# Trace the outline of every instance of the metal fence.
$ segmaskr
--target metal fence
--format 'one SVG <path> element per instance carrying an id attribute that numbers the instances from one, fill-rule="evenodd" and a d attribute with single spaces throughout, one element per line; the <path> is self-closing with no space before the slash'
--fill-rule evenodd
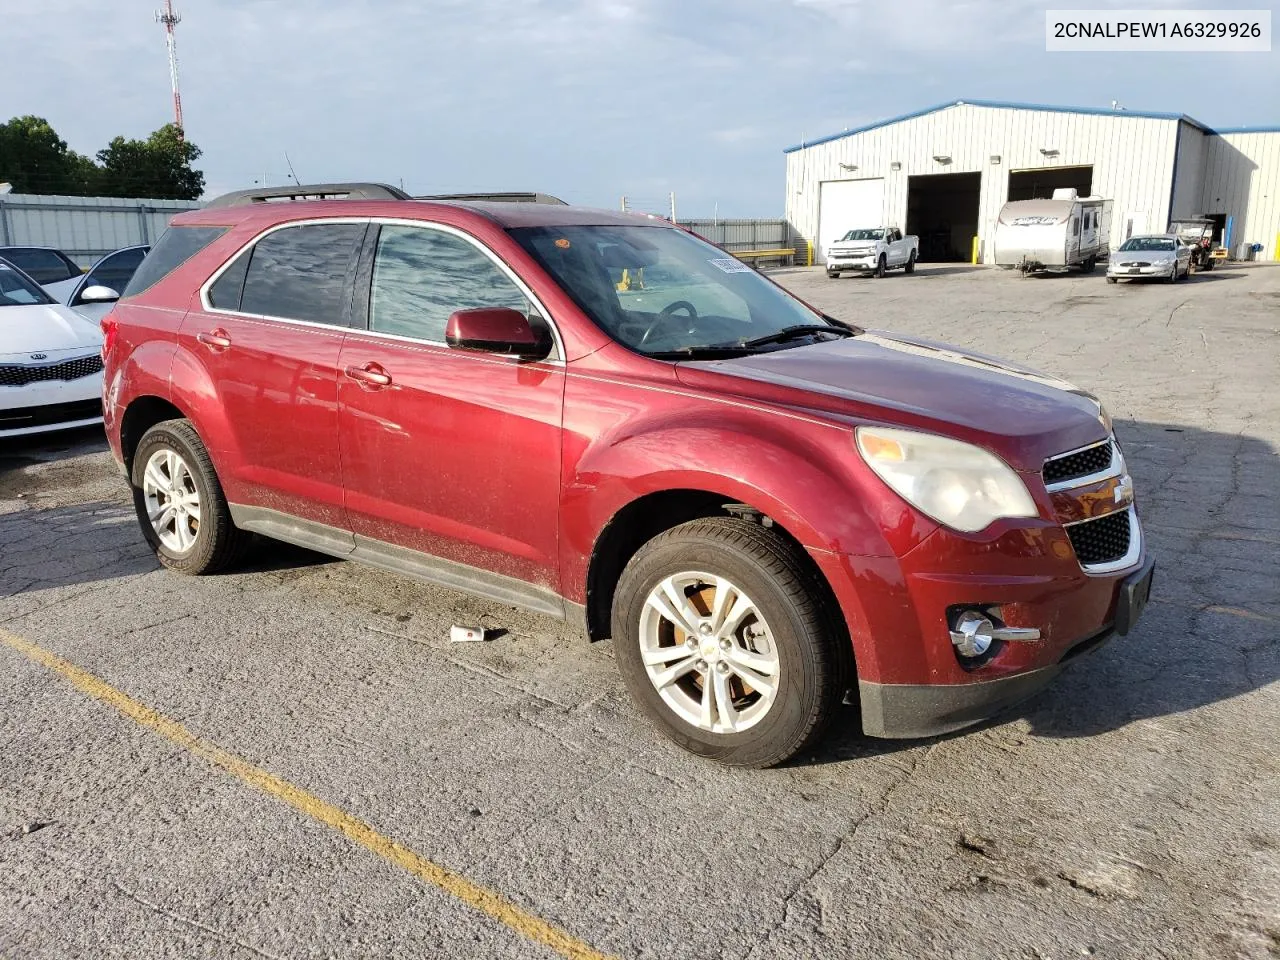
<path id="1" fill-rule="evenodd" d="M 28 245 L 53 247 L 61 250 L 86 268 L 105 253 L 127 246 L 154 242 L 175 214 L 203 206 L 200 202 L 178 200 L 2 194 L 0 198 L 0 245 Z"/>
<path id="2" fill-rule="evenodd" d="M 701 236 L 731 252 L 784 248 L 792 245 L 790 241 L 792 232 L 786 219 L 680 219 L 680 224 L 692 230 Z"/>

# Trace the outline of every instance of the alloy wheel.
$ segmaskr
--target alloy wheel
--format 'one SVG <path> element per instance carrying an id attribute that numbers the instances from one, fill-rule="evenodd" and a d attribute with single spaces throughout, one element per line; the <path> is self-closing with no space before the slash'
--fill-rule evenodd
<path id="1" fill-rule="evenodd" d="M 181 455 L 171 449 L 161 449 L 153 453 L 145 467 L 142 486 L 148 519 L 161 543 L 174 553 L 184 553 L 194 545 L 199 534 L 201 515 L 200 496 L 192 471 Z"/>
<path id="2" fill-rule="evenodd" d="M 682 572 L 661 579 L 648 594 L 639 624 L 640 653 L 649 679 L 667 706 L 685 721 L 704 731 L 729 735 L 747 730 L 766 716 L 777 697 L 782 666 L 771 630 L 754 602 L 742 589 L 724 577 L 700 572 Z"/>

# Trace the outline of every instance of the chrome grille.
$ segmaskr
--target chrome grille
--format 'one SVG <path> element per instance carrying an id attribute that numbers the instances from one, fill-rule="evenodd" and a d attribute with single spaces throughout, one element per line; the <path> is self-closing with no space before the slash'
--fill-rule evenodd
<path id="1" fill-rule="evenodd" d="M 1044 482 L 1049 486 L 1093 475 L 1107 470 L 1112 465 L 1114 442 L 1111 438 L 1101 443 L 1047 460 L 1044 465 L 1043 472 Z"/>
<path id="2" fill-rule="evenodd" d="M 103 363 L 100 355 L 95 354 L 50 364 L 8 364 L 0 365 L 0 386 L 24 386 L 31 383 L 60 380 L 65 381 L 75 380 L 95 374 L 103 370 Z"/>
<path id="3" fill-rule="evenodd" d="M 1078 560 L 1083 567 L 1088 567 L 1120 560 L 1130 551 L 1131 539 L 1130 509 L 1125 509 L 1100 517 L 1069 525 L 1065 528 Z"/>

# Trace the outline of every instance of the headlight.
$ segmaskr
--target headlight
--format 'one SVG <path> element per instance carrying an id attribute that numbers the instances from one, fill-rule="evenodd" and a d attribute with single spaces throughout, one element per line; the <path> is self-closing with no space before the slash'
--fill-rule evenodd
<path id="1" fill-rule="evenodd" d="M 856 445 L 865 462 L 891 488 L 909 503 L 940 523 L 962 532 L 977 532 L 999 518 L 1037 517 L 1038 511 L 1025 485 L 1014 471 L 998 457 L 976 446 L 941 436 L 891 428 L 859 427 L 856 432 Z"/>

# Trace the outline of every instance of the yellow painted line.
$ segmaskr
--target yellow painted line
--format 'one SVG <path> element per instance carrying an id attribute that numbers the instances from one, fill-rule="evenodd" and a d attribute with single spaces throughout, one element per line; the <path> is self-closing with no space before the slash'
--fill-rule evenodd
<path id="1" fill-rule="evenodd" d="M 574 960 L 610 960 L 606 956 L 565 931 L 511 903 L 500 894 L 419 855 L 381 834 L 362 820 L 223 749 L 196 736 L 182 725 L 70 662 L 21 637 L 0 629 L 0 642 L 63 677 L 83 693 L 117 710 L 122 715 L 226 771 L 237 779 L 280 800 L 423 881 L 451 895 L 530 940 L 541 943 L 562 956 Z"/>

